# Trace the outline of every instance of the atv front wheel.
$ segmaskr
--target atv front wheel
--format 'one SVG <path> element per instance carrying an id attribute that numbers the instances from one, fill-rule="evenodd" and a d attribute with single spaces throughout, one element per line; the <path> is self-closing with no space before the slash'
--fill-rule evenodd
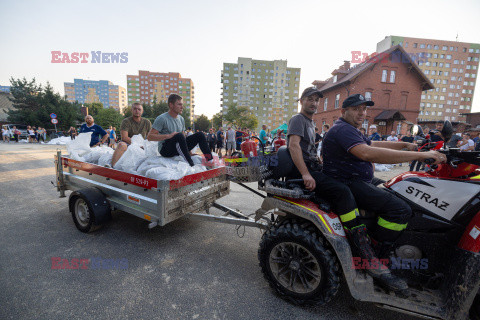
<path id="1" fill-rule="evenodd" d="M 275 224 L 262 236 L 258 256 L 263 274 L 270 285 L 282 297 L 297 304 L 324 304 L 330 301 L 338 291 L 340 283 L 338 262 L 336 257 L 326 245 L 323 239 L 318 236 L 318 229 L 313 225 L 309 223 L 300 224 L 293 220 L 286 220 L 279 224 Z"/>

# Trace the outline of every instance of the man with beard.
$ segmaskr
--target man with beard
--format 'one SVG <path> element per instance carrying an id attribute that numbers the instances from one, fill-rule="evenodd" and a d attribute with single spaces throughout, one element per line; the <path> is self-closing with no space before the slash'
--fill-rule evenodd
<path id="1" fill-rule="evenodd" d="M 144 139 L 146 138 L 152 127 L 151 123 L 148 119 L 142 118 L 143 111 L 143 107 L 139 102 L 132 104 L 132 116 L 124 119 L 123 120 L 120 128 L 121 142 L 119 142 L 114 153 L 112 157 L 112 167 L 116 164 L 121 157 L 126 151 L 128 147 L 131 143 L 131 138 L 135 135 L 141 134 Z"/>
<path id="2" fill-rule="evenodd" d="M 99 146 L 107 141 L 108 135 L 107 133 L 101 126 L 94 124 L 94 118 L 90 115 L 88 115 L 84 118 L 86 123 L 82 125 L 80 129 L 80 133 L 92 132 L 90 146 L 91 147 Z M 100 141 L 99 137 L 100 135 L 101 139 Z"/>

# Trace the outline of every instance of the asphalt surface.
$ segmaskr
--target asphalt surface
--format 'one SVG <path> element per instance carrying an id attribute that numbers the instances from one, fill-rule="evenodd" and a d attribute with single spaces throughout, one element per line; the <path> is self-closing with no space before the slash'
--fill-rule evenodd
<path id="1" fill-rule="evenodd" d="M 417 319 L 378 308 L 372 304 L 355 302 L 343 283 L 337 296 L 327 305 L 320 307 L 301 307 L 290 304 L 276 296 L 264 278 L 258 265 L 257 252 L 261 234 L 259 229 L 249 228 L 236 230 L 235 226 L 210 222 L 181 219 L 165 226 L 148 230 L 146 222 L 124 213 L 115 213 L 111 222 L 95 233 L 85 234 L 77 230 L 68 209 L 68 198 L 61 198 L 51 183 L 54 179 L 53 155 L 58 146 L 0 143 L 0 319 L 107 319 L 302 319 Z M 87 269 L 52 269 L 52 258 L 73 259 L 112 259 L 117 262 L 122 261 L 124 269 L 105 268 Z M 251 214 L 261 205 L 261 198 L 231 183 L 231 194 L 218 202 Z"/>

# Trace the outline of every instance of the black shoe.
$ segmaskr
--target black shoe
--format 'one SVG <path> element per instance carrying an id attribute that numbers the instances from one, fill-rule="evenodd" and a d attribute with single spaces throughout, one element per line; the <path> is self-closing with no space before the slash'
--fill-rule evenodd
<path id="1" fill-rule="evenodd" d="M 369 274 L 383 286 L 390 290 L 406 295 L 407 294 L 408 286 L 405 281 L 393 275 L 390 271 L 387 266 L 383 265 L 377 257 L 370 243 L 366 228 L 363 224 L 357 227 L 347 230 L 347 235 L 353 245 L 354 250 L 359 254 L 360 258 L 368 261 L 368 266 L 378 266 L 375 268 L 367 268 L 366 271 Z"/>

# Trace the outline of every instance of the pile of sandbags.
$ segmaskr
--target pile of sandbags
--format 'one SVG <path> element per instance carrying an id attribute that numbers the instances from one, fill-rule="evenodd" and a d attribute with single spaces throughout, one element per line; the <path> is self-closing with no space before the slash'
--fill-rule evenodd
<path id="1" fill-rule="evenodd" d="M 117 162 L 113 168 L 117 170 L 139 175 L 158 180 L 176 180 L 188 175 L 208 170 L 202 164 L 202 156 L 192 156 L 195 166 L 191 167 L 182 157 L 178 156 L 171 158 L 161 157 L 158 152 L 158 142 L 154 142 L 146 140 L 140 135 L 136 135 L 132 137 L 132 143 L 127 150 Z M 101 166 L 111 166 L 111 162 L 114 149 L 104 146 L 99 146 L 90 148 L 91 133 L 82 133 L 74 140 L 68 141 L 66 145 L 71 159 L 97 164 Z"/>
<path id="2" fill-rule="evenodd" d="M 41 142 L 41 144 L 58 145 L 65 145 L 72 140 L 71 139 L 70 137 L 62 136 L 64 137 L 55 138 L 50 140 L 49 142 L 45 143 L 46 142 Z"/>

